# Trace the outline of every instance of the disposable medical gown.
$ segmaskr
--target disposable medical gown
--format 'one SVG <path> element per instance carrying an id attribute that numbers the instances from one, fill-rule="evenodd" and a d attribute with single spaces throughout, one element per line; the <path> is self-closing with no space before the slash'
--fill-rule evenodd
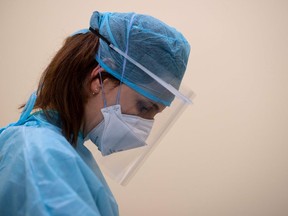
<path id="1" fill-rule="evenodd" d="M 77 149 L 74 149 L 61 133 L 59 126 L 59 120 L 56 115 L 48 122 L 43 112 L 39 112 L 31 115 L 26 114 L 31 112 L 28 107 L 18 122 L 0 130 L 0 216 L 25 215 L 29 216 L 36 215 L 53 215 L 94 216 L 99 215 L 110 216 L 118 215 L 118 207 L 111 192 L 106 183 L 96 163 L 88 149 L 83 145 L 84 141 L 82 136 L 78 138 Z M 31 105 L 31 97 L 28 106 Z M 32 101 L 32 107 L 35 105 Z"/>

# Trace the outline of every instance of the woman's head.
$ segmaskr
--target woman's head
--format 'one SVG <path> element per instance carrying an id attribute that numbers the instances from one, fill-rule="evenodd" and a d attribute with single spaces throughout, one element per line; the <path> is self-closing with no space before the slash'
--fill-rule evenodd
<path id="1" fill-rule="evenodd" d="M 120 98 L 123 113 L 135 115 L 151 120 L 157 113 L 162 111 L 174 98 L 173 94 L 140 69 L 110 47 L 91 32 L 85 31 L 69 37 L 45 70 L 40 80 L 35 108 L 40 108 L 45 111 L 52 109 L 59 113 L 62 123 L 61 127 L 64 135 L 71 143 L 76 144 L 78 134 L 81 129 L 85 134 L 102 120 L 101 110 L 105 105 L 106 100 L 108 106 L 116 104 L 116 98 Z M 125 54 L 132 56 L 138 62 L 175 88 L 179 88 L 187 63 L 190 48 L 188 43 L 182 35 L 173 28 L 150 16 L 133 14 L 109 13 L 102 14 L 95 12 L 91 18 L 90 26 L 104 36 Z"/>

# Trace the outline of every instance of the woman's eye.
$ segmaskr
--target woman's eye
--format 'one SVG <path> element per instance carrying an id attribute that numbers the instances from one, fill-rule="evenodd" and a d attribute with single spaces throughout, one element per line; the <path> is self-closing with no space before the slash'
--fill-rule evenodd
<path id="1" fill-rule="evenodd" d="M 149 112 L 149 108 L 145 106 L 140 106 L 139 109 L 140 114 L 141 113 L 145 113 Z"/>
<path id="2" fill-rule="evenodd" d="M 137 108 L 139 113 L 146 113 L 150 111 L 151 110 L 151 106 L 150 106 L 143 102 L 138 102 L 137 104 Z"/>
<path id="3" fill-rule="evenodd" d="M 140 111 L 142 112 L 140 113 L 145 113 L 149 111 L 149 108 L 143 106 L 143 108 L 142 106 Z"/>

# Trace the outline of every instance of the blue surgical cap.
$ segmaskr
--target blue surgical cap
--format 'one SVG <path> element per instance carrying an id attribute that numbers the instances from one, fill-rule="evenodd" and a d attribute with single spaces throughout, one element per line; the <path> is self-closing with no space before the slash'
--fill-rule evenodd
<path id="1" fill-rule="evenodd" d="M 112 44 L 166 82 L 178 90 L 186 68 L 190 50 L 190 45 L 180 32 L 157 19 L 153 17 L 146 15 L 131 13 L 102 13 L 95 11 L 90 19 L 90 27 L 96 30 Z M 169 91 L 145 73 L 143 71 L 114 50 L 106 43 L 100 39 L 100 43 L 98 51 L 95 57 L 100 66 L 113 76 L 120 80 L 125 84 L 147 98 L 169 107 L 175 96 Z"/>

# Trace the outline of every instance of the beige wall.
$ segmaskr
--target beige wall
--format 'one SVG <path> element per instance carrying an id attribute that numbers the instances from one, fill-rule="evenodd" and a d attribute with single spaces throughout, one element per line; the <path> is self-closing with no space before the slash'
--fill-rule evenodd
<path id="1" fill-rule="evenodd" d="M 153 15 L 174 26 L 184 33 L 193 46 L 187 74 L 184 83 L 194 90 L 197 95 L 194 105 L 187 110 L 127 187 L 122 187 L 107 179 L 119 203 L 121 215 L 130 216 L 164 215 L 169 216 L 181 215 L 186 216 L 255 216 L 288 215 L 288 83 L 288 1 L 282 0 L 230 0 L 200 0 L 157 1 L 147 0 L 143 1 L 113 0 L 98 1 L 92 0 L 83 1 L 13 0 L 0 0 L 0 25 L 1 29 L 0 40 L 0 125 L 3 126 L 19 117 L 17 106 L 25 101 L 36 85 L 41 72 L 60 45 L 65 36 L 88 25 L 90 15 L 93 10 L 106 11 L 134 11 Z"/>

